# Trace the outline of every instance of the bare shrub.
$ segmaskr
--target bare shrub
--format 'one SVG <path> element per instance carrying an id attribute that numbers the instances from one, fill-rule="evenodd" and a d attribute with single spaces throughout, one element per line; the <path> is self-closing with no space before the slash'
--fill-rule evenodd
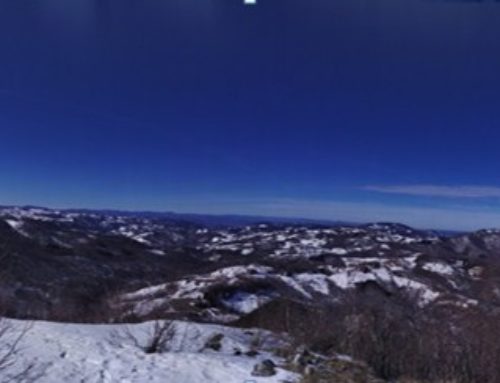
<path id="1" fill-rule="evenodd" d="M 130 327 L 126 326 L 121 330 L 114 331 L 111 336 L 110 342 L 118 346 L 129 344 L 142 350 L 147 354 L 161 353 L 171 351 L 172 344 L 177 334 L 175 323 L 171 321 L 155 321 L 150 328 L 143 333 L 143 337 L 135 334 L 131 331 Z"/>
<path id="2" fill-rule="evenodd" d="M 44 369 L 40 366 L 36 366 L 35 363 L 29 363 L 20 367 L 18 363 L 20 353 L 22 352 L 21 343 L 27 336 L 32 327 L 32 323 L 28 323 L 21 325 L 16 325 L 11 321 L 7 320 L 3 317 L 4 311 L 4 302 L 0 302 L 0 383 L 32 383 L 37 381 L 44 374 Z M 0 245 L 0 263 L 4 264 L 6 258 L 13 255 L 9 250 L 9 244 L 4 241 Z M 0 278 L 4 279 L 9 271 L 5 266 Z"/>
<path id="3" fill-rule="evenodd" d="M 316 353 L 331 357 L 338 353 L 349 355 L 357 360 L 364 361 L 378 377 L 387 381 L 444 383 L 469 383 L 473 382 L 490 383 L 500 383 L 500 310 L 492 307 L 484 306 L 470 306 L 466 308 L 451 304 L 420 307 L 418 296 L 398 293 L 384 299 L 369 297 L 353 292 L 341 302 L 333 306 L 301 311 L 301 324 L 292 320 L 287 324 L 287 330 L 296 342 L 292 349 L 298 350 L 302 345 Z M 308 377 L 312 382 L 316 378 Z"/>
<path id="4" fill-rule="evenodd" d="M 13 324 L 3 319 L 0 319 L 0 383 L 33 381 L 31 377 L 31 373 L 34 369 L 34 364 L 29 364 L 23 367 L 19 371 L 16 367 L 19 353 L 22 351 L 20 345 L 21 342 L 31 328 L 31 324 L 16 328 Z"/>
<path id="5" fill-rule="evenodd" d="M 263 350 L 271 344 L 275 343 L 277 340 L 275 339 L 276 335 L 273 336 L 271 333 L 258 329 L 253 333 L 250 343 L 250 349 L 255 351 L 259 350 Z"/>

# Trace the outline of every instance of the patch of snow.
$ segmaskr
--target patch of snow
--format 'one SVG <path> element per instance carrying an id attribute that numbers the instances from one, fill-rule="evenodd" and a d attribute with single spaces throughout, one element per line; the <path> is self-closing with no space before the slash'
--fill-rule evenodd
<path id="1" fill-rule="evenodd" d="M 393 280 L 397 286 L 401 288 L 405 288 L 411 290 L 417 294 L 417 296 L 420 300 L 421 306 L 423 306 L 437 299 L 440 295 L 439 293 L 434 291 L 424 284 L 407 278 L 402 277 L 394 276 Z"/>
<path id="2" fill-rule="evenodd" d="M 133 300 L 142 298 L 149 297 L 159 292 L 163 291 L 167 288 L 168 284 L 160 284 L 162 285 L 157 285 L 144 288 L 131 293 L 129 293 L 122 295 L 122 298 L 126 300 Z"/>
<path id="3" fill-rule="evenodd" d="M 433 290 L 423 283 L 407 278 L 400 276 L 394 274 L 390 268 L 384 267 L 363 271 L 349 267 L 344 269 L 332 269 L 332 274 L 327 278 L 335 283 L 340 289 L 349 289 L 354 288 L 357 284 L 371 281 L 383 283 L 391 283 L 399 288 L 403 288 L 417 294 L 417 298 L 419 299 L 422 306 L 430 303 L 439 297 L 439 293 Z"/>
<path id="4" fill-rule="evenodd" d="M 292 288 L 297 291 L 304 296 L 310 299 L 312 299 L 312 298 L 311 294 L 306 291 L 294 278 L 286 276 L 279 276 L 280 281 L 281 280 Z"/>
<path id="5" fill-rule="evenodd" d="M 302 286 L 306 286 L 319 293 L 325 295 L 330 295 L 330 287 L 328 283 L 327 277 L 323 274 L 302 273 L 295 276 L 295 278 Z"/>
<path id="6" fill-rule="evenodd" d="M 328 251 L 332 254 L 337 255 L 344 255 L 348 254 L 348 251 L 346 249 L 342 248 L 333 248 Z"/>
<path id="7" fill-rule="evenodd" d="M 135 314 L 141 316 L 145 316 L 151 313 L 155 310 L 159 308 L 163 307 L 168 304 L 168 299 L 162 298 L 157 298 L 155 299 L 151 299 L 138 302 L 133 308 L 134 315 Z"/>
<path id="8" fill-rule="evenodd" d="M 208 275 L 212 278 L 216 278 L 223 277 L 231 279 L 243 275 L 247 275 L 252 272 L 252 276 L 258 274 L 265 275 L 269 274 L 273 270 L 271 267 L 256 265 L 251 265 L 247 266 L 234 266 L 228 267 L 218 270 Z"/>
<path id="9" fill-rule="evenodd" d="M 165 252 L 162 250 L 156 249 L 150 250 L 150 252 L 152 252 L 150 253 L 161 256 L 165 255 Z"/>
<path id="10" fill-rule="evenodd" d="M 172 299 L 199 299 L 203 298 L 204 294 L 201 290 L 206 284 L 202 282 L 195 280 L 183 280 L 176 282 L 177 291 L 169 297 Z"/>
<path id="11" fill-rule="evenodd" d="M 248 314 L 256 310 L 273 299 L 270 296 L 262 294 L 253 294 L 241 291 L 233 294 L 230 297 L 222 299 L 221 302 L 224 306 L 237 312 L 241 314 Z"/>
<path id="12" fill-rule="evenodd" d="M 21 220 L 6 219 L 5 222 L 14 230 L 21 235 L 28 238 L 31 237 L 22 229 L 24 225 L 24 222 Z"/>
<path id="13" fill-rule="evenodd" d="M 13 229 L 17 231 L 20 230 L 23 225 L 23 223 L 22 221 L 12 220 L 9 219 L 4 221 Z"/>
<path id="14" fill-rule="evenodd" d="M 430 262 L 423 265 L 422 268 L 425 270 L 439 274 L 445 275 L 449 276 L 454 274 L 454 269 L 449 265 L 439 262 Z"/>
<path id="15" fill-rule="evenodd" d="M 252 254 L 254 251 L 254 249 L 252 248 L 244 248 L 241 252 L 242 255 L 244 256 Z"/>
<path id="16" fill-rule="evenodd" d="M 343 289 L 353 288 L 356 284 L 371 281 L 377 281 L 388 282 L 391 280 L 391 276 L 388 271 L 384 268 L 379 268 L 369 271 L 371 272 L 363 272 L 355 269 L 353 270 L 341 270 L 334 274 L 329 277 L 337 286 Z"/>

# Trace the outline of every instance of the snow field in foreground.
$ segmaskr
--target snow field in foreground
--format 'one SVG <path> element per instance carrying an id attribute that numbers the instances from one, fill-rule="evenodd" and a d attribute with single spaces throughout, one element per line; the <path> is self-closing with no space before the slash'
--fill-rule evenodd
<path id="1" fill-rule="evenodd" d="M 105 325 L 67 324 L 35 321 L 31 323 L 31 327 L 20 343 L 20 350 L 16 357 L 15 363 L 8 371 L 9 375 L 22 370 L 32 363 L 36 364 L 31 374 L 42 374 L 36 383 L 140 383 L 144 382 L 171 383 L 244 383 L 248 381 L 259 383 L 276 383 L 284 381 L 294 382 L 298 376 L 281 369 L 273 377 L 261 378 L 251 376 L 252 369 L 259 361 L 269 358 L 279 364 L 280 360 L 265 351 L 254 357 L 243 355 L 248 351 L 258 335 L 258 330 L 244 330 L 214 325 L 199 324 L 184 322 L 175 322 L 176 333 L 169 345 L 170 351 L 157 354 L 147 354 L 124 335 L 128 330 L 142 345 L 147 342 L 154 326 L 152 322 L 130 325 Z M 0 350 L 17 331 L 21 331 L 29 323 L 15 320 L 4 320 L 14 327 L 7 338 L 2 339 Z M 215 351 L 204 347 L 207 341 L 217 334 L 223 334 L 220 351 Z M 8 379 L 7 372 L 0 373 L 0 383 Z M 235 355 L 236 350 L 242 351 L 242 355 Z"/>

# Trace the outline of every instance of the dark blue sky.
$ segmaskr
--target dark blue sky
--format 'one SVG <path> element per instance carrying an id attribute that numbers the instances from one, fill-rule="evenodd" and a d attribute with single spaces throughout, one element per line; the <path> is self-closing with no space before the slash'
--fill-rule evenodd
<path id="1" fill-rule="evenodd" d="M 394 220 L 427 227 L 470 228 L 500 225 L 500 4 L 492 2 L 446 2 L 418 0 L 260 0 L 257 6 L 245 6 L 241 0 L 3 0 L 0 7 L 0 203 L 77 207 L 171 210 L 195 212 L 263 214 L 357 220 Z"/>

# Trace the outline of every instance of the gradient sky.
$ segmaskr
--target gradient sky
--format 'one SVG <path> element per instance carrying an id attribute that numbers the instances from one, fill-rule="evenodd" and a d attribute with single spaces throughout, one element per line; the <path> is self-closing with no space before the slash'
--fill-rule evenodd
<path id="1" fill-rule="evenodd" d="M 392 220 L 422 227 L 468 229 L 500 225 L 500 3 L 411 0 L 259 0 L 257 5 L 243 5 L 243 0 L 1 0 L 0 6 L 0 204 L 33 204 L 49 206 L 165 210 L 184 212 L 260 214 L 363 221 Z"/>

